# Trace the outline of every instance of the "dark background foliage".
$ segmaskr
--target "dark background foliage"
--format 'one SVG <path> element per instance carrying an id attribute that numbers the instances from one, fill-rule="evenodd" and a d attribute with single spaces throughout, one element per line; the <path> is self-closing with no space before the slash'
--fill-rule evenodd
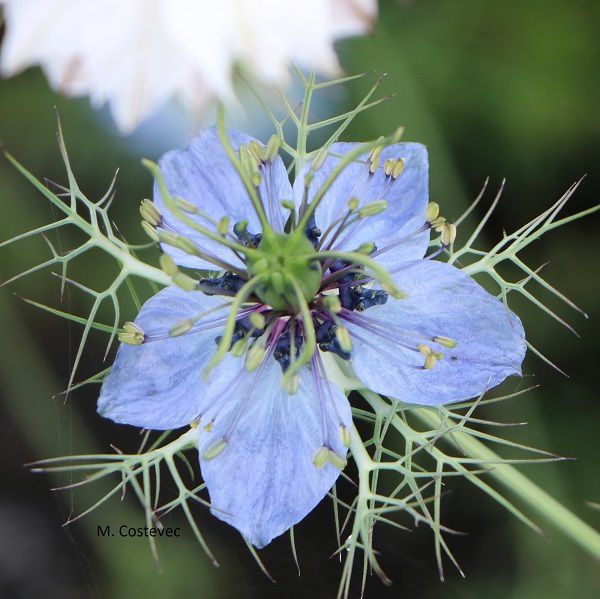
<path id="1" fill-rule="evenodd" d="M 359 117 L 344 137 L 350 140 L 369 139 L 405 124 L 407 138 L 428 144 L 431 162 L 431 197 L 443 205 L 446 216 L 457 218 L 489 175 L 492 188 L 508 177 L 507 189 L 487 232 L 489 242 L 542 211 L 582 175 L 588 174 L 572 201 L 571 211 L 592 207 L 600 195 L 598 167 L 600 84 L 598 77 L 600 4 L 592 0 L 541 0 L 494 3 L 477 0 L 423 0 L 415 3 L 382 1 L 380 22 L 371 37 L 342 42 L 338 49 L 347 72 L 389 73 L 382 92 L 398 94 L 380 107 Z M 277 582 L 275 586 L 259 572 L 236 532 L 198 509 L 197 515 L 222 566 L 213 569 L 186 527 L 182 538 L 160 543 L 161 567 L 157 570 L 144 540 L 98 539 L 95 526 L 106 523 L 143 526 L 143 517 L 133 497 L 113 498 L 95 513 L 67 529 L 60 526 L 70 514 L 97 499 L 100 490 L 52 493 L 57 480 L 29 473 L 22 464 L 43 457 L 109 449 L 109 442 L 130 451 L 138 441 L 137 432 L 102 420 L 95 413 L 96 388 L 88 388 L 65 399 L 54 395 L 65 386 L 81 329 L 34 310 L 10 291 L 81 314 L 88 300 L 69 293 L 60 305 L 58 283 L 46 272 L 0 290 L 0 428 L 2 477 L 0 487 L 0 597 L 200 597 L 204 599 L 276 597 L 334 597 L 341 568 L 337 558 L 328 559 L 336 547 L 330 504 L 321 505 L 296 531 L 302 575 L 298 578 L 286 536 L 275 541 L 261 555 Z M 535 358 L 527 358 L 526 371 L 540 387 L 532 394 L 488 411 L 486 415 L 529 424 L 509 434 L 515 440 L 578 458 L 572 462 L 527 466 L 526 472 L 574 511 L 598 526 L 600 517 L 585 501 L 599 501 L 597 356 L 598 322 L 597 216 L 542 238 L 529 251 L 527 261 L 534 268 L 546 262 L 545 277 L 589 313 L 589 320 L 549 300 L 581 333 L 580 340 L 529 305 L 519 305 L 530 339 L 571 377 L 565 378 Z M 547 538 L 538 538 L 482 494 L 456 478 L 444 504 L 445 523 L 468 534 L 450 541 L 467 576 L 465 581 L 447 564 L 447 582 L 438 581 L 430 532 L 421 527 L 410 533 L 380 528 L 376 544 L 394 587 L 386 588 L 373 576 L 368 579 L 367 597 L 595 597 L 600 590 L 597 562 L 544 522 Z M 138 201 L 150 192 L 150 180 L 138 160 L 142 154 L 154 157 L 169 146 L 168 122 L 157 137 L 147 129 L 133 140 L 120 138 L 105 117 L 91 112 L 86 100 L 68 100 L 52 94 L 39 70 L 31 70 L 9 81 L 0 81 L 0 143 L 38 176 L 61 182 L 66 181 L 56 146 L 54 104 L 59 108 L 76 176 L 89 197 L 101 196 L 115 169 L 121 167 L 113 216 L 128 239 L 141 240 L 137 211 Z M 0 240 L 46 222 L 53 215 L 49 206 L 4 159 L 0 163 Z M 1 250 L 1 281 L 47 257 L 47 246 L 40 239 Z M 366 80 L 326 99 L 341 110 L 358 102 L 366 88 Z M 80 376 L 102 369 L 103 339 L 92 339 Z M 113 266 L 98 255 L 75 274 L 79 277 L 107 278 Z M 67 235 L 55 241 L 68 245 L 74 240 Z M 171 516 L 171 525 L 183 525 L 178 515 Z"/>

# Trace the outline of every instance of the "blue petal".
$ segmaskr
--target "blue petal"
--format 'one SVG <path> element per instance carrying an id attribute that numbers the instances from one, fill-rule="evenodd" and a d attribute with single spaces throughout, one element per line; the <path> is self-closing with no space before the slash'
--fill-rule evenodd
<path id="1" fill-rule="evenodd" d="M 237 528 L 247 541 L 260 548 L 301 520 L 321 501 L 337 479 L 340 471 L 329 462 L 319 469 L 313 463 L 313 457 L 325 442 L 339 455 L 345 457 L 347 451 L 340 440 L 339 425 L 352 426 L 349 402 L 341 391 L 319 379 L 326 398 L 321 404 L 317 398 L 316 382 L 309 370 L 305 369 L 301 376 L 300 390 L 292 397 L 281 389 L 281 370 L 273 359 L 269 359 L 261 373 L 246 374 L 235 387 L 229 386 L 227 397 L 214 403 L 213 413 L 207 413 L 200 423 L 199 449 L 202 474 L 208 486 L 213 514 Z M 225 437 L 228 441 L 222 452 L 211 459 L 204 459 L 205 452 Z M 216 415 L 214 427 L 209 433 L 202 427 Z M 324 439 L 322 425 L 324 420 L 328 429 Z"/>
<path id="2" fill-rule="evenodd" d="M 397 284 L 408 296 L 398 301 L 390 298 L 385 305 L 371 308 L 358 318 L 372 319 L 379 325 L 369 330 L 355 324 L 348 325 L 353 338 L 352 364 L 357 376 L 373 391 L 396 398 L 407 403 L 437 405 L 472 398 L 499 384 L 509 375 L 521 373 L 521 365 L 526 349 L 523 327 L 518 317 L 503 304 L 462 272 L 450 265 L 435 261 L 423 260 L 406 267 L 393 277 Z M 423 369 L 424 356 L 415 350 L 418 342 L 443 353 L 443 359 L 439 360 L 432 369 Z M 436 336 L 448 337 L 458 342 L 453 350 L 431 341 Z"/>
<path id="3" fill-rule="evenodd" d="M 245 218 L 248 222 L 248 230 L 254 234 L 259 233 L 261 228 L 248 194 L 238 174 L 232 165 L 219 139 L 215 128 L 202 130 L 186 150 L 171 150 L 160 159 L 159 166 L 170 194 L 192 203 L 217 223 L 224 215 L 230 219 L 232 226 Z M 277 156 L 273 161 L 261 166 L 262 182 L 258 190 L 266 211 L 267 217 L 276 230 L 283 231 L 286 217 L 280 204 L 281 199 L 292 199 L 292 192 L 286 170 L 281 158 Z M 166 207 L 156 184 L 154 190 L 154 200 L 170 226 L 178 232 L 194 241 L 199 247 L 213 256 L 237 266 L 242 264 L 232 251 L 220 244 L 207 238 L 173 216 Z M 195 268 L 214 268 L 213 264 L 169 246 L 163 245 L 163 249 L 180 265 Z M 241 145 L 251 142 L 254 138 L 236 130 L 228 130 L 230 144 L 237 151 Z M 215 226 L 198 215 L 189 216 L 205 227 L 215 230 Z"/>
<path id="4" fill-rule="evenodd" d="M 380 155 L 380 165 L 374 174 L 370 174 L 366 154 L 357 159 L 344 168 L 324 196 L 316 210 L 316 224 L 324 232 L 330 224 L 341 217 L 347 210 L 348 199 L 355 198 L 360 201 L 360 206 L 382 199 L 388 201 L 388 208 L 383 213 L 364 219 L 341 235 L 334 246 L 339 249 L 353 250 L 365 242 L 375 242 L 379 250 L 390 249 L 379 254 L 376 259 L 384 266 L 391 269 L 408 260 L 422 258 L 427 248 L 429 237 L 428 230 L 410 237 L 425 224 L 425 213 L 428 201 L 428 158 L 425 146 L 417 143 L 398 143 L 385 148 Z M 332 145 L 327 158 L 310 183 L 308 198 L 309 203 L 339 163 L 340 157 L 359 147 L 358 143 L 337 143 Z M 386 177 L 383 168 L 386 159 L 403 158 L 404 170 L 396 180 Z M 305 177 L 311 164 L 304 167 L 294 184 L 295 199 L 298 206 L 302 200 Z"/>
<path id="5" fill-rule="evenodd" d="M 176 337 L 169 337 L 168 332 L 173 325 L 223 303 L 222 298 L 206 296 L 200 292 L 184 291 L 176 287 L 170 287 L 162 290 L 144 304 L 135 322 L 148 335 L 162 334 L 162 338 L 145 342 L 138 346 L 122 344 L 118 351 L 113 367 L 102 386 L 98 403 L 98 413 L 119 423 L 160 430 L 175 428 L 189 424 L 197 417 L 213 386 L 218 383 L 220 370 L 214 373 L 207 382 L 202 381 L 201 372 L 215 350 L 215 337 L 220 329 L 197 333 L 192 332 Z"/>

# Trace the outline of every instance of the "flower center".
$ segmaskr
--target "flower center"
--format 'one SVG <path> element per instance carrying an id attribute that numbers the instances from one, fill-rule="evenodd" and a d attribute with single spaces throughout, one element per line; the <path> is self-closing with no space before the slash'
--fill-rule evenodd
<path id="1" fill-rule="evenodd" d="M 297 312 L 303 299 L 309 303 L 318 292 L 321 284 L 322 270 L 313 244 L 302 234 L 297 231 L 290 234 L 279 234 L 275 233 L 265 234 L 258 245 L 257 250 L 252 256 L 247 258 L 246 264 L 250 278 L 260 275 L 264 276 L 264 281 L 256 288 L 255 293 L 261 301 L 277 310 Z"/>

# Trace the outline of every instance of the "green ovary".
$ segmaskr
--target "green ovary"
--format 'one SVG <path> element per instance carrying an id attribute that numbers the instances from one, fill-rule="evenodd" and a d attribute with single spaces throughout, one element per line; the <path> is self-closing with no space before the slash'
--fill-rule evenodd
<path id="1" fill-rule="evenodd" d="M 315 249 L 305 236 L 297 233 L 293 234 L 278 234 L 272 233 L 264 236 L 259 245 L 256 254 L 248 258 L 246 263 L 250 277 L 264 274 L 268 275 L 264 283 L 258 286 L 255 292 L 261 301 L 277 310 L 288 311 L 296 311 L 300 308 L 299 291 L 307 302 L 313 299 L 320 288 L 322 275 L 322 270 L 317 258 Z"/>

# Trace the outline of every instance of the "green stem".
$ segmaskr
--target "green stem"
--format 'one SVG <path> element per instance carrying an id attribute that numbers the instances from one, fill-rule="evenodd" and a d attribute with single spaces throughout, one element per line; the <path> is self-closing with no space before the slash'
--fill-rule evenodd
<path id="1" fill-rule="evenodd" d="M 459 431 L 453 433 L 453 440 L 471 457 L 485 461 L 499 461 L 488 474 L 494 478 L 513 494 L 517 496 L 529 505 L 536 512 L 591 554 L 600 558 L 600 534 L 512 466 L 501 462 L 499 456 L 478 440 L 467 434 Z M 442 423 L 438 414 L 431 409 L 417 408 L 410 412 L 418 417 L 420 421 L 434 429 L 439 428 Z"/>

